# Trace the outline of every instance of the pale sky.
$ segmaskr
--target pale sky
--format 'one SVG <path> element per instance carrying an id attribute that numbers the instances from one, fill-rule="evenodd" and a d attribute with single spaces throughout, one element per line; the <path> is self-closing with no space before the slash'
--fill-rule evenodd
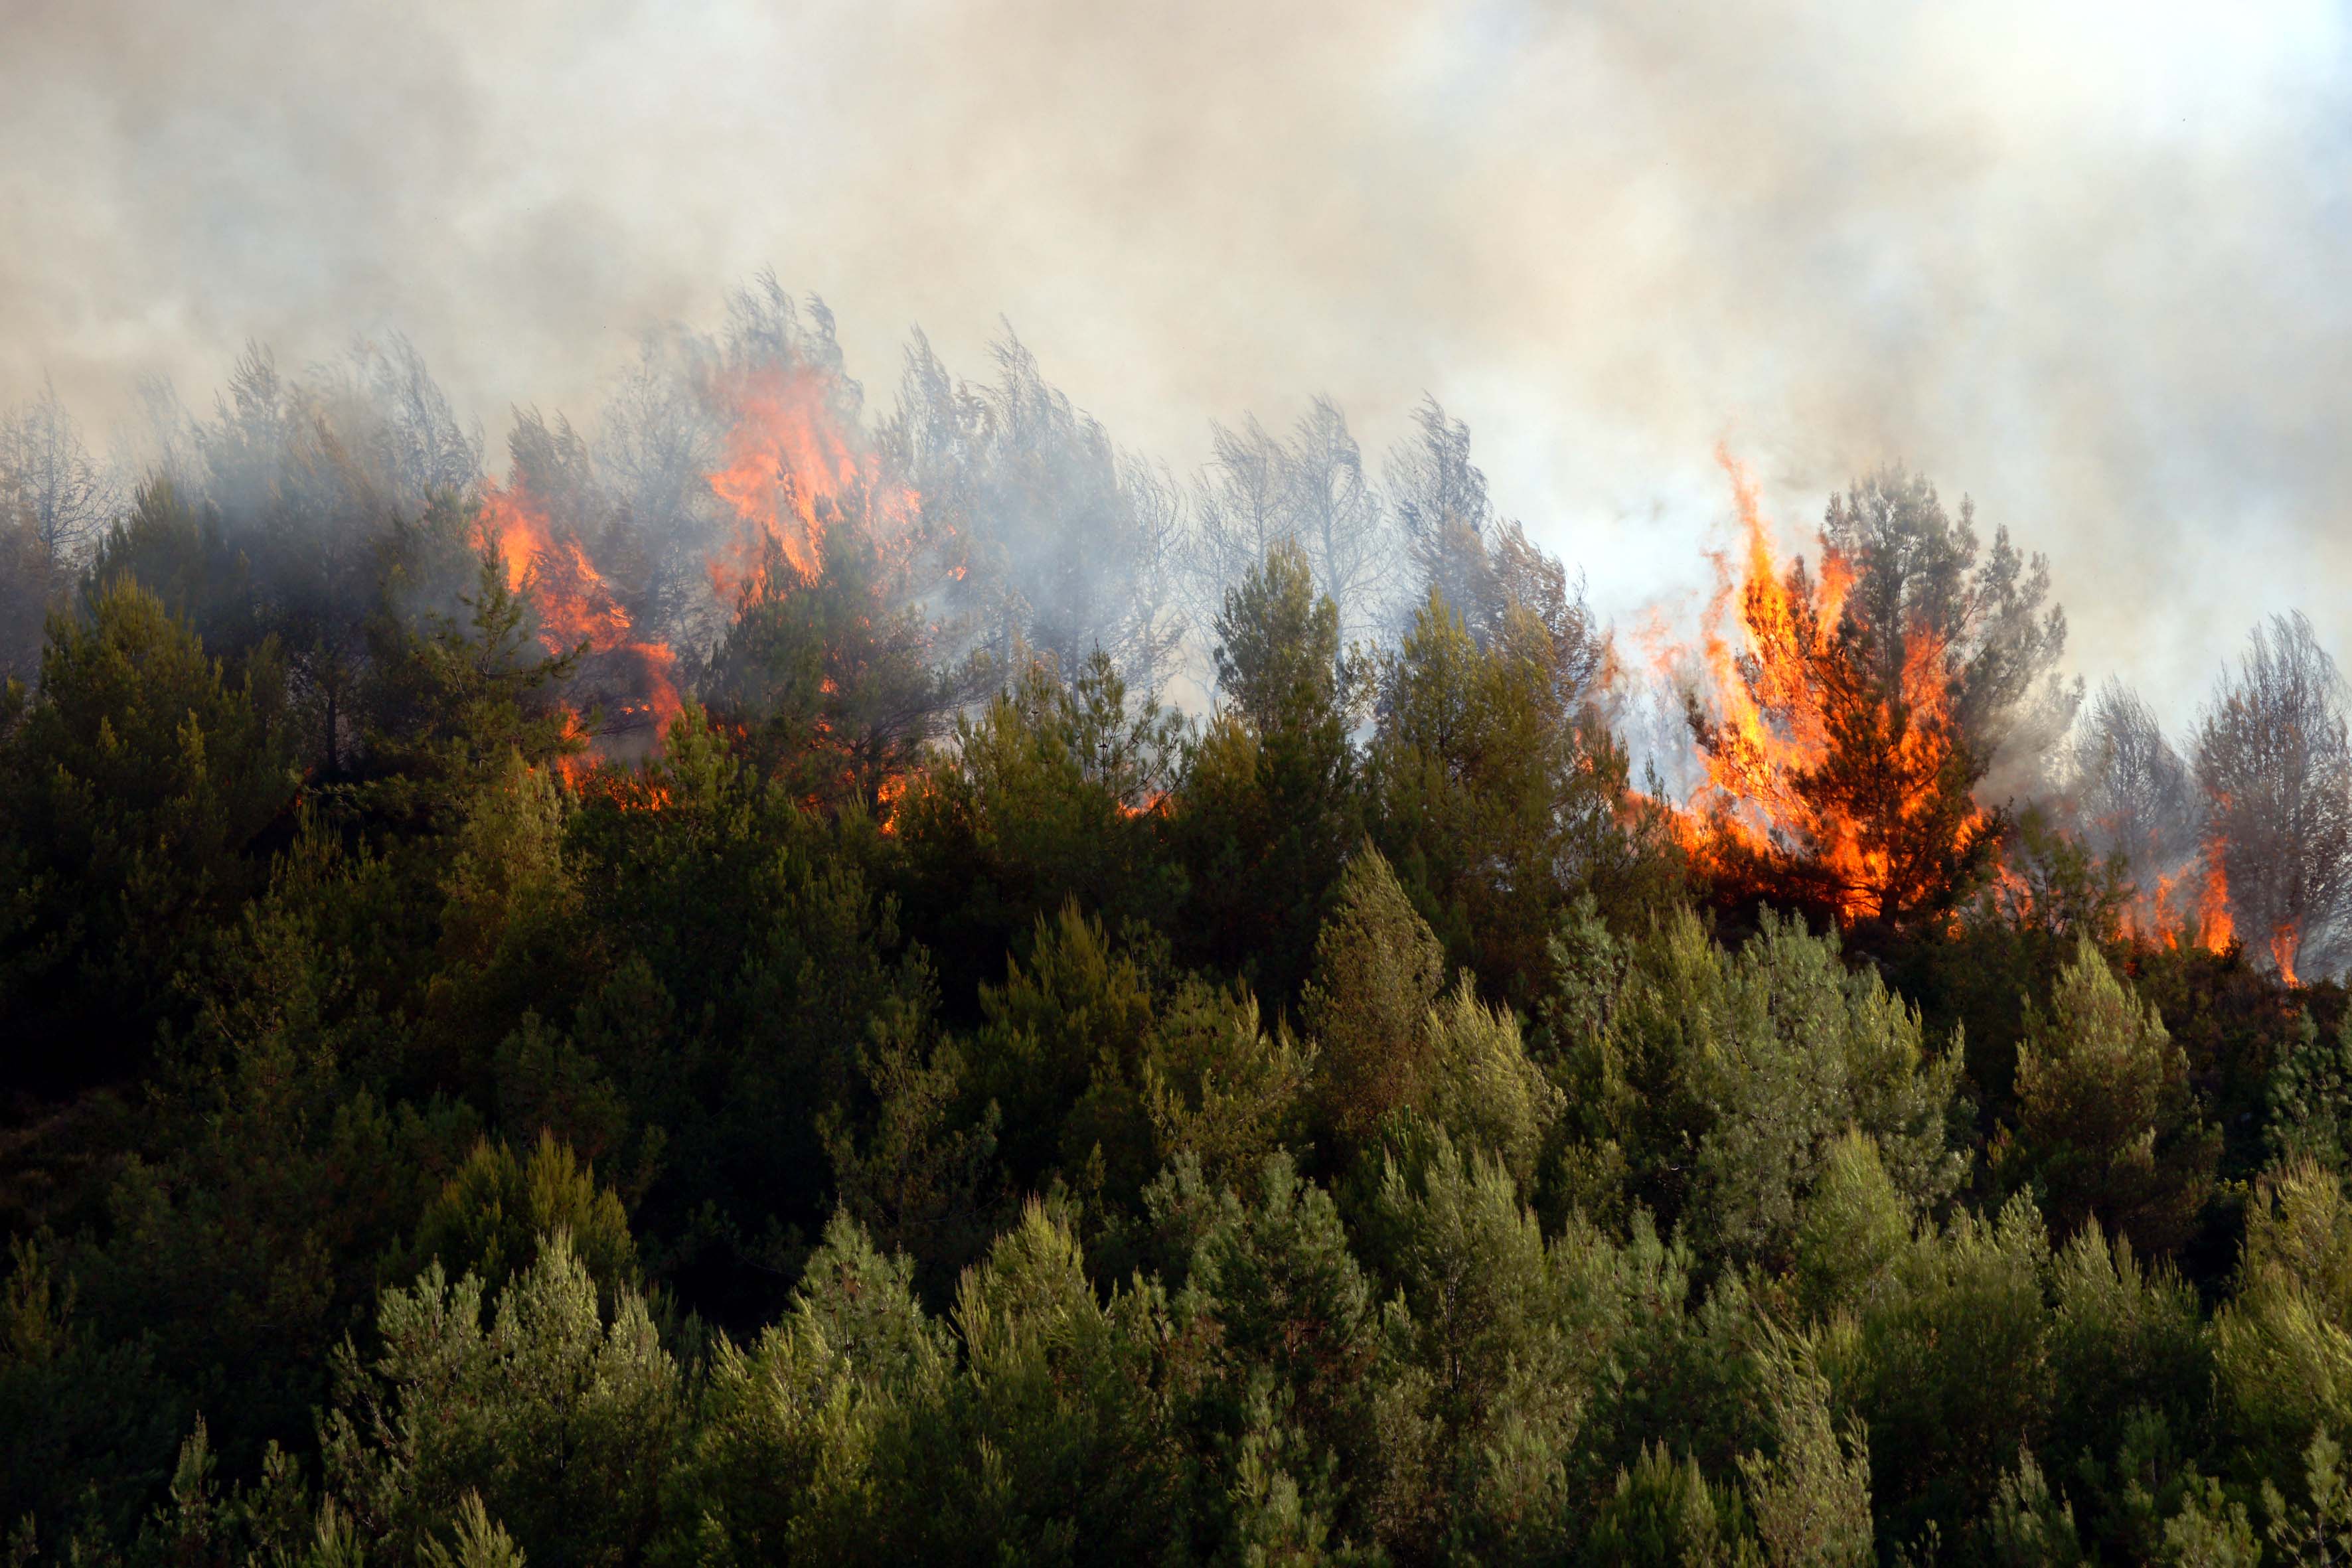
<path id="1" fill-rule="evenodd" d="M 1721 440 L 1755 467 L 1792 539 L 1808 535 L 1829 489 L 1878 460 L 1906 458 L 2051 558 L 2082 673 L 2124 673 L 2179 721 L 2258 615 L 2301 606 L 2343 658 L 2352 647 L 2352 14 L 2335 5 L 2075 6 L 1875 0 L 1735 5 L 1328 3 L 751 4 L 749 0 L 320 5 L 316 0 L 0 0 L 0 404 L 29 395 L 45 377 L 101 433 L 137 374 L 161 370 L 201 405 L 248 336 L 295 363 L 333 352 L 353 331 L 401 327 L 497 446 L 513 402 L 592 414 L 638 331 L 665 321 L 715 323 L 726 289 L 763 268 L 833 306 L 855 371 L 886 401 L 910 325 L 971 374 L 1003 317 L 1079 405 L 1182 473 L 1205 454 L 1207 421 L 1253 412 L 1279 428 L 1319 391 L 1346 405 L 1368 448 L 1385 447 L 1424 392 L 1468 420 L 1500 505 L 1591 579 L 1596 604 L 1622 625 L 1702 595 L 1729 495 L 1711 454 Z"/>

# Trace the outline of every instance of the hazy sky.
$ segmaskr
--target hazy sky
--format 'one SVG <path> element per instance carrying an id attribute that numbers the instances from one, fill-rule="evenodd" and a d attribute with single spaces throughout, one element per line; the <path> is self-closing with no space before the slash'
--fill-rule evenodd
<path id="1" fill-rule="evenodd" d="M 1210 417 L 1288 422 L 1313 392 L 1339 397 L 1369 446 L 1385 446 L 1425 391 L 1467 419 L 1501 504 L 1592 579 L 1595 600 L 1624 624 L 1707 583 L 1701 548 L 1729 511 L 1717 442 L 1751 461 L 1793 537 L 1853 469 L 1902 457 L 2051 556 L 2083 672 L 2125 671 L 2179 717 L 2258 614 L 2299 605 L 2352 654 L 2352 22 L 2340 5 L 2073 7 L 1888 0 L 1734 6 L 1339 4 L 754 4 L 748 0 L 523 4 L 0 0 L 0 403 L 27 395 L 44 376 L 101 428 L 135 374 L 163 370 L 202 403 L 248 335 L 299 363 L 368 328 L 402 327 L 496 442 L 513 401 L 590 412 L 639 331 L 666 320 L 714 322 L 725 289 L 762 267 L 834 306 L 855 371 L 887 398 L 910 324 L 971 372 L 1003 316 L 1081 405 L 1181 470 L 1199 462 Z"/>

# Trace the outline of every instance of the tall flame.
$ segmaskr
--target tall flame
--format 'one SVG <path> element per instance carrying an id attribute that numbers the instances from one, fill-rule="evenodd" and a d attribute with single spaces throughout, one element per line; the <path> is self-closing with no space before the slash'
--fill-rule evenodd
<path id="1" fill-rule="evenodd" d="M 721 466 L 706 477 L 712 491 L 733 512 L 737 533 L 708 563 L 714 590 L 729 604 L 762 583 L 769 561 L 778 554 L 803 580 L 814 580 L 822 569 L 824 535 L 850 508 L 877 521 L 876 512 L 908 515 L 918 500 L 911 491 L 879 493 L 876 467 L 864 459 L 834 405 L 834 383 L 815 369 L 764 369 L 728 372 L 715 379 L 710 393 L 730 414 Z"/>
<path id="2" fill-rule="evenodd" d="M 2278 927 L 2272 933 L 2269 949 L 2281 976 L 2288 985 L 2300 984 L 2295 970 L 2295 961 L 2302 933 L 2296 925 L 2290 922 Z"/>
<path id="3" fill-rule="evenodd" d="M 1719 582 L 1700 639 L 1715 710 L 1699 716 L 1706 780 L 1688 805 L 1703 821 L 1682 818 L 1685 840 L 1705 858 L 1711 832 L 1728 830 L 1748 853 L 1769 859 L 1801 851 L 1843 919 L 1867 918 L 1914 905 L 1935 872 L 1903 847 L 1941 830 L 1930 819 L 1958 744 L 1945 646 L 1928 626 L 1909 626 L 1896 691 L 1881 694 L 1861 690 L 1849 675 L 1853 656 L 1840 642 L 1840 626 L 1855 577 L 1851 562 L 1826 552 L 1817 579 L 1799 561 L 1784 570 L 1776 555 L 1750 473 L 1726 452 L 1717 453 L 1733 486 L 1743 536 L 1738 570 L 1727 552 L 1716 557 Z M 1816 785 L 1845 741 L 1872 746 L 1876 816 L 1831 803 Z M 1990 826 L 1986 814 L 1974 808 L 1950 829 L 1954 845 Z"/>
<path id="4" fill-rule="evenodd" d="M 2125 916 L 2126 927 L 2136 938 L 2177 949 L 2192 948 L 2220 952 L 2236 940 L 2228 882 L 2219 843 L 2209 845 L 2191 860 L 2168 874 L 2156 874 L 2142 885 Z"/>
<path id="5" fill-rule="evenodd" d="M 2226 842 L 2217 837 L 2209 840 L 2190 859 L 2169 873 L 2151 875 L 2139 884 L 2125 914 L 2125 929 L 2135 941 L 2176 950 L 2200 950 L 2219 954 L 2239 942 L 2225 861 Z M 2274 926 L 2261 942 L 2282 981 L 2293 987 L 2303 984 L 2297 967 L 2303 934 L 2300 923 L 2291 920 Z"/>
<path id="6" fill-rule="evenodd" d="M 1828 751 L 1827 716 L 1805 666 L 1820 653 L 1824 625 L 1833 626 L 1851 581 L 1840 563 L 1829 562 L 1818 585 L 1778 566 L 1751 474 L 1725 453 L 1717 453 L 1731 479 L 1743 532 L 1745 567 L 1735 582 L 1728 554 L 1715 555 L 1718 584 L 1703 631 L 1704 659 L 1718 705 L 1717 738 L 1706 757 L 1707 792 L 1759 843 L 1774 826 L 1797 822 L 1804 809 L 1793 787 L 1796 775 L 1817 764 Z"/>

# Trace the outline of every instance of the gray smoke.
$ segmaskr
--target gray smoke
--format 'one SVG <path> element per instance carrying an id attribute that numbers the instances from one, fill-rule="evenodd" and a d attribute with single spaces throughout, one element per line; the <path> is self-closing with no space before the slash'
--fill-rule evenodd
<path id="1" fill-rule="evenodd" d="M 1802 543 L 1829 491 L 1881 459 L 1907 460 L 2050 558 L 2077 669 L 2126 674 L 2177 728 L 2257 616 L 2301 605 L 2330 647 L 2352 643 L 2341 595 L 2316 592 L 2346 570 L 2349 339 L 2346 15 L 2323 4 L 2231 7 L 1538 5 L 313 5 L 270 0 L 175 7 L 131 0 L 13 0 L 0 64 L 0 405 L 26 405 L 49 384 L 93 432 L 132 426 L 141 377 L 161 374 L 201 402 L 250 336 L 292 368 L 341 358 L 352 327 L 404 330 L 495 453 L 515 404 L 591 414 L 614 397 L 643 332 L 714 317 L 726 287 L 764 267 L 831 301 L 853 372 L 887 386 L 909 323 L 929 326 L 947 364 L 982 368 L 1001 311 L 1072 403 L 1192 488 L 1217 420 L 1291 437 L 1319 391 L 1346 409 L 1365 454 L 1387 453 L 1425 393 L 1470 425 L 1498 508 L 1591 580 L 1597 609 L 1628 625 L 1649 602 L 1703 603 L 1702 544 L 1728 510 L 1710 451 L 1723 438 L 1763 474 L 1768 503 Z"/>

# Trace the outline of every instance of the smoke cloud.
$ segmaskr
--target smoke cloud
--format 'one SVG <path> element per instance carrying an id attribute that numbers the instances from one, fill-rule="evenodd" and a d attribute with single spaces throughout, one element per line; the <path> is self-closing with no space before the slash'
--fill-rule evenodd
<path id="1" fill-rule="evenodd" d="M 977 374 L 1003 317 L 1056 381 L 1119 437 L 1188 472 L 1208 454 L 1208 422 L 1254 412 L 1279 430 L 1328 393 L 1377 453 L 1427 392 L 1468 421 L 1499 506 L 1591 580 L 1596 607 L 1623 622 L 1706 589 L 1702 547 L 1730 516 L 1717 442 L 1753 465 L 1791 539 L 1807 542 L 1828 490 L 1884 458 L 1908 460 L 2051 558 L 2078 669 L 2125 674 L 2177 725 L 2258 616 L 2301 606 L 2338 655 L 2352 651 L 2352 606 L 2318 588 L 2352 566 L 2352 102 L 2347 15 L 2338 7 L 1976 6 L 1328 4 L 753 4 L 751 0 L 349 7 L 253 0 L 195 7 L 103 0 L 12 0 L 0 58 L 0 403 L 55 388 L 97 430 L 127 415 L 138 376 L 163 373 L 201 401 L 250 336 L 292 364 L 340 352 L 354 331 L 405 331 L 497 451 L 512 404 L 593 411 L 646 329 L 715 317 L 726 289 L 764 267 L 832 304 L 853 372 L 887 390 L 908 327 L 920 322 L 950 363 Z"/>

